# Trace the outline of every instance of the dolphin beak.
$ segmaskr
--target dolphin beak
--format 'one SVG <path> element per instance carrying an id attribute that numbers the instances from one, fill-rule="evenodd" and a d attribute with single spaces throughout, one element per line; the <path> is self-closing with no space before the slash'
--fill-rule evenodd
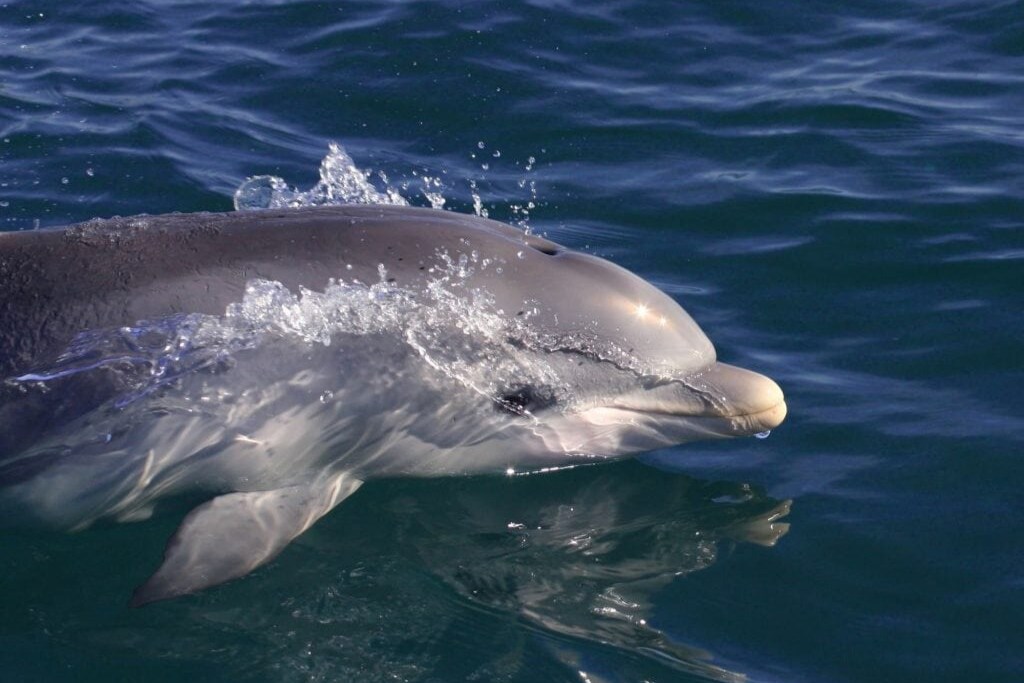
<path id="1" fill-rule="evenodd" d="M 707 401 L 703 415 L 728 419 L 733 433 L 738 436 L 755 434 L 773 429 L 782 423 L 787 413 L 787 408 L 781 388 L 771 379 L 755 372 L 720 362 L 716 362 L 692 378 L 693 388 Z"/>
<path id="2" fill-rule="evenodd" d="M 685 378 L 671 381 L 653 388 L 625 395 L 610 407 L 648 414 L 685 418 L 700 426 L 704 436 L 749 436 L 770 430 L 780 425 L 788 412 L 782 391 L 774 381 L 761 374 L 723 363 L 716 362 Z"/>

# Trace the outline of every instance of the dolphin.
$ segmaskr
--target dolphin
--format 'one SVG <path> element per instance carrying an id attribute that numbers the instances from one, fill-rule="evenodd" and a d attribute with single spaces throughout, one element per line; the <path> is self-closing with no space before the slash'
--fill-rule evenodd
<path id="1" fill-rule="evenodd" d="M 133 594 L 132 606 L 186 595 L 244 575 L 267 562 L 370 478 L 535 471 L 600 462 L 698 439 L 753 435 L 778 426 L 787 410 L 777 383 L 762 375 L 717 361 L 714 347 L 696 323 L 672 298 L 622 267 L 502 223 L 447 211 L 399 206 L 354 205 L 275 211 L 180 214 L 94 220 L 66 227 L 0 234 L 0 524 L 40 523 L 75 530 L 102 519 L 145 520 L 162 500 L 189 495 L 205 501 L 190 511 L 168 543 L 162 565 Z"/>

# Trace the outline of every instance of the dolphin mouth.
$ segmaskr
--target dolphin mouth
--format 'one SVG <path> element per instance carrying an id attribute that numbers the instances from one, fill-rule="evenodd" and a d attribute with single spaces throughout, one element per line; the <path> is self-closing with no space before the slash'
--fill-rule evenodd
<path id="1" fill-rule="evenodd" d="M 715 363 L 684 378 L 670 381 L 653 388 L 627 394 L 608 407 L 646 415 L 679 418 L 701 424 L 711 432 L 723 436 L 749 436 L 773 429 L 780 425 L 786 417 L 787 409 L 783 392 L 772 379 L 755 372 L 720 362 Z"/>

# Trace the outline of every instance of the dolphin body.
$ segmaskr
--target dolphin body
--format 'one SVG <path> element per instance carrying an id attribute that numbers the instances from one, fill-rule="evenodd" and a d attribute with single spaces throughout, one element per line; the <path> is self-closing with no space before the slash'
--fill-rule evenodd
<path id="1" fill-rule="evenodd" d="M 160 499 L 195 491 L 211 498 L 190 512 L 168 544 L 162 566 L 133 594 L 134 606 L 187 594 L 245 575 L 265 563 L 368 479 L 395 476 L 434 476 L 546 469 L 617 458 L 696 439 L 750 435 L 776 427 L 787 413 L 781 389 L 762 375 L 718 362 L 711 342 L 676 301 L 623 268 L 494 221 L 432 209 L 364 205 L 280 211 L 184 214 L 95 220 L 64 228 L 0 234 L 0 523 L 83 528 L 99 519 L 144 520 Z"/>

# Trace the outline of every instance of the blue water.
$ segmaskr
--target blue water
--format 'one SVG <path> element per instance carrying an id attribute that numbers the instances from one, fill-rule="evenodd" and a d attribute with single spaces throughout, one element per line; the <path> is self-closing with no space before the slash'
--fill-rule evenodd
<path id="1" fill-rule="evenodd" d="M 0 6 L 0 228 L 18 230 L 114 215 L 232 209 L 232 196 L 247 177 L 272 174 L 303 191 L 314 185 L 330 142 L 338 141 L 377 186 L 427 206 L 426 190 L 445 198 L 445 208 L 513 221 L 631 268 L 678 299 L 715 341 L 720 357 L 775 377 L 787 392 L 791 416 L 768 439 L 692 444 L 632 462 L 526 477 L 373 482 L 252 576 L 192 597 L 133 611 L 124 606 L 131 589 L 152 571 L 170 534 L 194 500 L 139 524 L 101 525 L 73 535 L 15 531 L 0 537 L 0 668 L 4 680 L 501 681 L 1024 681 L 1023 467 L 1024 209 L 1024 6 L 1019 2 L 683 2 L 189 2 L 144 0 L 137 2 L 17 2 Z"/>

